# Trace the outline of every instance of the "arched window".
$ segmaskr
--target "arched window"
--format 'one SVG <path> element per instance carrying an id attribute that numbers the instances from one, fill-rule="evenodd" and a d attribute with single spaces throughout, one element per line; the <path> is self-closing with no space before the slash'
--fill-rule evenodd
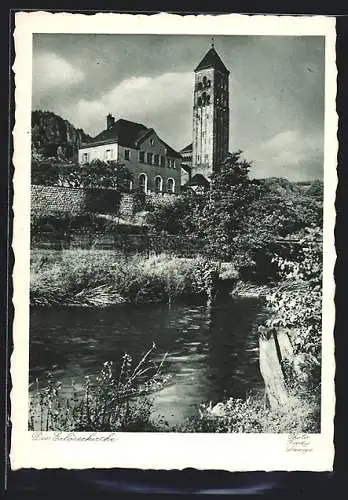
<path id="1" fill-rule="evenodd" d="M 161 176 L 156 176 L 154 180 L 155 193 L 161 193 L 162 191 L 163 184 L 163 180 Z"/>
<path id="2" fill-rule="evenodd" d="M 167 192 L 171 194 L 173 194 L 175 191 L 175 182 L 173 178 L 168 178 L 167 183 Z"/>
<path id="3" fill-rule="evenodd" d="M 139 187 L 142 192 L 147 193 L 147 178 L 146 174 L 142 173 L 139 176 Z"/>

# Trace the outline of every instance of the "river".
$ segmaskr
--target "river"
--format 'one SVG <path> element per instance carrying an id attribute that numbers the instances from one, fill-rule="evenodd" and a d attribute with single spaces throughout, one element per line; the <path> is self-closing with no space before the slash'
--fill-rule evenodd
<path id="1" fill-rule="evenodd" d="M 154 396 L 154 417 L 162 416 L 171 424 L 179 423 L 196 412 L 197 404 L 210 401 L 214 403 L 227 397 L 244 397 L 248 392 L 261 390 L 263 386 L 258 363 L 258 344 L 255 326 L 260 316 L 264 314 L 261 301 L 249 298 L 237 299 L 226 298 L 215 306 L 212 311 L 201 303 L 175 303 L 171 305 L 121 306 L 108 309 L 66 308 L 32 308 L 30 316 L 30 381 L 42 380 L 53 365 L 57 366 L 56 373 L 66 394 L 70 391 L 72 382 L 81 383 L 86 375 L 94 375 L 108 359 L 117 365 L 125 351 L 138 361 L 155 341 L 159 355 L 169 353 L 163 368 L 171 377 L 171 382 Z"/>

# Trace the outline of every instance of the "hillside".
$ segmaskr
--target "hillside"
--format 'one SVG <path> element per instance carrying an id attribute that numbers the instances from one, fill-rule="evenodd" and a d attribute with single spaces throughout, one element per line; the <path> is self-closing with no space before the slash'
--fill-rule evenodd
<path id="1" fill-rule="evenodd" d="M 56 158 L 63 161 L 76 161 L 78 148 L 81 143 L 90 141 L 92 138 L 81 129 L 77 129 L 68 121 L 52 112 L 48 111 L 36 110 L 32 112 L 32 154 L 33 158 L 41 159 Z"/>
<path id="2" fill-rule="evenodd" d="M 299 195 L 303 195 L 310 196 L 321 202 L 323 201 L 323 181 L 318 179 L 310 181 L 306 181 L 294 182 L 284 178 L 270 177 L 268 178 L 260 179 L 260 181 L 266 185 L 270 190 L 272 192 L 282 195 L 286 197 Z"/>

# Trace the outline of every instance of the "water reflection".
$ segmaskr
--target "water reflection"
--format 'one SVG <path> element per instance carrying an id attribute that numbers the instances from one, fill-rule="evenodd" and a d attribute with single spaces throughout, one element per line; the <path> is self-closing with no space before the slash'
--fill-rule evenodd
<path id="1" fill-rule="evenodd" d="M 124 352 L 128 353 L 139 360 L 154 341 L 161 353 L 169 352 L 164 369 L 172 376 L 172 383 L 154 395 L 155 416 L 163 416 L 171 423 L 176 423 L 195 412 L 195 406 L 204 401 L 217 401 L 227 396 L 243 397 L 247 391 L 263 387 L 259 371 L 257 340 L 254 326 L 263 309 L 259 301 L 251 299 L 235 300 L 227 299 L 214 308 L 207 308 L 205 304 L 179 304 L 136 307 L 123 306 L 107 310 L 65 309 L 31 310 L 30 356 L 30 379 L 41 378 L 50 370 L 53 365 L 57 365 L 57 374 L 63 383 L 64 393 L 70 393 L 72 380 L 80 384 L 86 374 L 95 374 L 106 360 L 112 360 L 117 367 Z"/>

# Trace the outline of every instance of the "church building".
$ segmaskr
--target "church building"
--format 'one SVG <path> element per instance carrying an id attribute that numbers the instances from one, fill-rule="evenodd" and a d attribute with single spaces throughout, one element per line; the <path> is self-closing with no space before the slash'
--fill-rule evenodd
<path id="1" fill-rule="evenodd" d="M 182 185 L 191 186 L 199 185 L 206 187 L 209 183 L 209 178 L 215 167 L 223 162 L 227 156 L 229 151 L 229 72 L 216 51 L 213 42 L 212 46 L 195 69 L 193 105 L 193 142 L 180 151 L 183 159 L 182 168 Z"/>
<path id="2" fill-rule="evenodd" d="M 80 145 L 78 156 L 80 164 L 90 163 L 94 158 L 106 161 L 115 160 L 125 165 L 133 175 L 134 181 L 130 186 L 131 190 L 138 188 L 147 193 L 152 192 L 161 194 L 168 193 L 177 194 L 188 188 L 197 192 L 209 189 L 211 175 L 217 165 L 223 163 L 229 151 L 229 70 L 225 67 L 213 44 L 195 69 L 193 102 L 192 143 L 178 152 L 163 141 L 154 130 L 141 124 L 123 119 L 115 120 L 111 114 L 107 115 L 106 128 L 91 141 Z"/>
<path id="3" fill-rule="evenodd" d="M 146 193 L 171 194 L 176 194 L 180 192 L 181 176 L 181 155 L 162 140 L 157 134 L 153 128 L 148 128 L 141 124 L 123 119 L 116 120 L 110 113 L 106 121 L 106 128 L 91 141 L 80 146 L 78 154 L 79 164 L 85 164 L 97 159 L 104 161 L 117 161 L 125 165 L 133 175 L 133 181 L 130 186 L 130 190 L 139 189 Z"/>

